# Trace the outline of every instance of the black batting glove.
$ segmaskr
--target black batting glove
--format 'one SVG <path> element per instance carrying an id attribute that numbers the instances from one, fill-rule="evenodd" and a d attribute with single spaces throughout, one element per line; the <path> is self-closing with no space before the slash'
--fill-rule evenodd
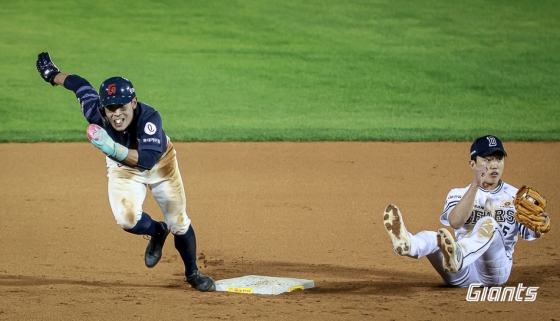
<path id="1" fill-rule="evenodd" d="M 60 72 L 59 68 L 55 65 L 50 56 L 48 52 L 43 52 L 39 55 L 36 63 L 37 69 L 43 79 L 48 82 L 53 86 L 55 86 L 54 80 L 57 74 L 61 73 Z"/>

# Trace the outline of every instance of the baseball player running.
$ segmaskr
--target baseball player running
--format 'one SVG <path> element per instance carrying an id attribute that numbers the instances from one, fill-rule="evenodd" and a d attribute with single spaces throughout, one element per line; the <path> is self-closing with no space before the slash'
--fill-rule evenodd
<path id="1" fill-rule="evenodd" d="M 157 111 L 148 105 L 138 101 L 133 85 L 128 79 L 120 77 L 112 77 L 102 83 L 98 94 L 88 81 L 76 75 L 61 72 L 46 51 L 38 55 L 36 66 L 42 78 L 53 86 L 60 85 L 74 92 L 81 105 L 82 113 L 90 124 L 87 130 L 88 137 L 92 144 L 106 154 L 109 202 L 117 224 L 129 233 L 151 236 L 145 252 L 145 265 L 150 268 L 154 267 L 162 257 L 162 249 L 169 233 L 174 235 L 175 247 L 183 260 L 185 268 L 185 281 L 194 288 L 203 292 L 216 290 L 213 279 L 200 273 L 196 263 L 196 236 L 186 211 L 186 197 L 173 145 L 163 130 L 161 118 Z M 157 222 L 141 209 L 147 192 L 146 186 L 150 188 L 164 215 L 165 222 Z"/>
<path id="2" fill-rule="evenodd" d="M 539 237 L 536 233 L 517 222 L 514 218 L 515 208 L 513 201 L 518 189 L 500 180 L 504 170 L 506 153 L 501 142 L 497 137 L 488 135 L 476 139 L 471 146 L 469 163 L 474 173 L 473 182 L 465 188 L 453 188 L 447 195 L 444 210 L 439 219 L 443 224 L 454 228 L 457 241 L 445 227 L 437 231 L 423 231 L 413 235 L 406 230 L 401 213 L 397 207 L 392 204 L 386 207 L 383 220 L 387 231 L 392 241 L 394 251 L 399 255 L 418 259 L 426 256 L 432 265 L 441 276 L 444 284 L 449 286 L 466 287 L 474 283 L 479 283 L 485 286 L 498 286 L 507 282 L 511 271 L 514 248 L 520 234 L 524 240 L 531 241 Z M 547 213 L 541 215 L 548 217 Z"/>

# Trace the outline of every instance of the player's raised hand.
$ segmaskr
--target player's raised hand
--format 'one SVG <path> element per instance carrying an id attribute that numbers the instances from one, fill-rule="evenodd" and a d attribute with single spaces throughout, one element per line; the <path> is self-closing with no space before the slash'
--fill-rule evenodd
<path id="1" fill-rule="evenodd" d="M 48 52 L 43 52 L 38 55 L 38 58 L 36 63 L 37 69 L 43 79 L 47 82 L 51 83 L 52 86 L 55 86 L 54 79 L 60 72 L 59 68 L 55 65 L 50 56 Z"/>
<path id="2" fill-rule="evenodd" d="M 120 161 L 124 160 L 128 154 L 128 148 L 120 144 L 114 142 L 112 138 L 108 134 L 105 129 L 99 126 L 94 124 L 90 124 L 87 129 L 87 134 L 88 138 L 92 144 L 98 148 L 104 153 L 109 156 L 113 157 Z"/>
<path id="3" fill-rule="evenodd" d="M 488 170 L 488 168 L 484 165 L 480 166 L 474 167 L 474 176 L 473 185 L 479 186 L 483 186 L 482 185 L 485 179 L 486 173 Z"/>

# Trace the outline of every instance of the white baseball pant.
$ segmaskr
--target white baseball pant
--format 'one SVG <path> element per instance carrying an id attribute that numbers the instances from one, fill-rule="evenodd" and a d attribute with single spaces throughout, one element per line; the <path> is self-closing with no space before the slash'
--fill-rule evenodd
<path id="1" fill-rule="evenodd" d="M 498 223 L 491 217 L 484 217 L 477 222 L 471 233 L 457 242 L 461 248 L 463 256 L 463 264 L 461 269 L 457 273 L 453 274 L 444 271 L 443 266 L 443 256 L 437 244 L 437 232 L 431 231 L 423 231 L 414 235 L 410 234 L 410 240 L 411 250 L 407 256 L 417 259 L 426 256 L 432 265 L 442 278 L 445 285 L 453 286 L 466 287 L 473 283 L 480 283 L 486 286 L 494 286 L 506 283 L 511 272 L 512 264 L 512 259 L 506 251 Z"/>
<path id="2" fill-rule="evenodd" d="M 110 205 L 114 216 L 118 224 L 124 229 L 132 229 L 141 218 L 142 214 L 142 206 L 145 199 L 148 186 L 161 209 L 171 233 L 178 235 L 186 234 L 191 222 L 186 213 L 186 196 L 176 157 L 176 151 L 169 140 L 167 149 L 160 159 L 151 170 L 142 171 L 121 164 L 107 157 L 106 161 L 108 174 L 108 190 Z"/>

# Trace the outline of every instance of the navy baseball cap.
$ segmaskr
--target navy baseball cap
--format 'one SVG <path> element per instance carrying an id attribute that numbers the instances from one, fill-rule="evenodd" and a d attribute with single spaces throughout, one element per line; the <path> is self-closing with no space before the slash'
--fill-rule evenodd
<path id="1" fill-rule="evenodd" d="M 131 82 L 127 79 L 123 77 L 113 77 L 106 80 L 101 84 L 99 92 L 99 98 L 101 107 L 105 107 L 109 105 L 120 104 L 124 105 L 132 101 L 135 96 L 136 98 L 135 90 Z"/>
<path id="2" fill-rule="evenodd" d="M 472 160 L 476 159 L 476 156 L 485 157 L 497 151 L 501 151 L 506 157 L 507 155 L 504 149 L 502 143 L 499 138 L 489 135 L 481 137 L 477 138 L 473 143 L 470 150 L 470 156 Z"/>

